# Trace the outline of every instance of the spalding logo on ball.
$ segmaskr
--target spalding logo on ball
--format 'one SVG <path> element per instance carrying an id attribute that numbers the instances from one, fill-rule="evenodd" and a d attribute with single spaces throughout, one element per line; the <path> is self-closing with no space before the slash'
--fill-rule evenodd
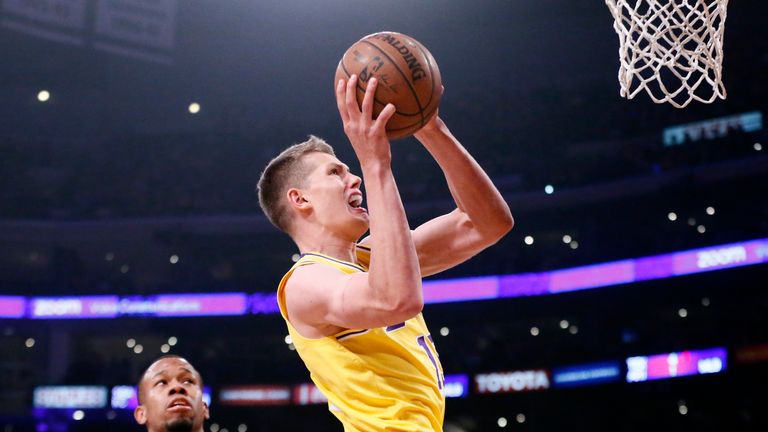
<path id="1" fill-rule="evenodd" d="M 368 82 L 373 76 L 379 81 L 374 100 L 373 114 L 375 118 L 388 103 L 394 104 L 397 110 L 387 123 L 386 129 L 389 139 L 398 139 L 412 135 L 427 123 L 436 113 L 440 102 L 442 82 L 438 66 L 430 52 L 416 40 L 406 35 L 394 32 L 379 32 L 364 37 L 350 47 L 344 54 L 336 70 L 335 83 L 342 79 L 347 80 L 353 73 L 359 76 L 356 95 L 359 106 L 362 102 Z"/>

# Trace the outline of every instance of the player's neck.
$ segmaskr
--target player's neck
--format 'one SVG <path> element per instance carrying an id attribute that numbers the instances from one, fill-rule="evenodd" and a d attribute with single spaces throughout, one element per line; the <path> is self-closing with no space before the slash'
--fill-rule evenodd
<path id="1" fill-rule="evenodd" d="M 356 242 L 332 236 L 311 236 L 311 238 L 306 238 L 296 241 L 300 251 L 302 254 L 309 253 L 317 253 L 341 260 L 354 263 L 356 262 L 356 257 L 355 250 Z"/>

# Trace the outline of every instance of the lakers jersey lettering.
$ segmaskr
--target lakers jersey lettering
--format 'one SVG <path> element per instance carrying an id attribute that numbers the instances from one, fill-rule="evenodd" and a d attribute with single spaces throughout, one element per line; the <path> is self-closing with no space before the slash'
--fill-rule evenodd
<path id="1" fill-rule="evenodd" d="M 445 401 L 444 390 L 444 377 L 435 346 L 422 316 L 419 314 L 407 321 L 386 327 L 366 329 L 348 329 L 331 336 L 315 339 L 308 339 L 301 336 L 287 319 L 286 323 L 294 345 L 309 371 L 314 384 L 328 397 L 330 409 L 343 424 L 346 432 L 400 431 L 409 432 L 442 431 Z M 362 245 L 357 245 L 357 264 L 338 260 L 321 254 L 309 253 L 304 255 L 281 280 L 278 289 L 278 302 L 283 318 L 287 317 L 284 287 L 296 268 L 305 265 L 328 265 L 348 274 L 367 271 L 371 250 Z"/>

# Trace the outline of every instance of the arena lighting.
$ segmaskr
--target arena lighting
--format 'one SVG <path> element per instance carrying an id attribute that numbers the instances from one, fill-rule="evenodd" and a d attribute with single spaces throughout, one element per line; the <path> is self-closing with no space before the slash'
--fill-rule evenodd
<path id="1" fill-rule="evenodd" d="M 606 287 L 759 264 L 768 262 L 768 238 L 712 246 L 704 248 L 543 272 L 423 281 L 425 303 L 429 304 L 555 294 L 580 290 Z M 60 319 L 109 318 L 128 316 L 210 316 L 223 315 L 270 314 L 279 312 L 275 293 L 257 293 L 249 295 L 242 293 L 184 294 L 121 297 L 115 296 L 58 297 L 18 297 L 0 296 L 0 318 Z"/>
<path id="2" fill-rule="evenodd" d="M 37 94 L 37 98 L 39 102 L 47 102 L 50 98 L 50 92 L 46 90 L 42 90 Z"/>
<path id="3" fill-rule="evenodd" d="M 670 221 L 676 221 L 677 219 L 677 214 L 674 212 L 669 212 L 667 216 Z"/>
<path id="4" fill-rule="evenodd" d="M 762 146 L 761 143 L 755 143 L 753 146 L 754 150 L 756 151 L 760 151 L 762 150 Z"/>

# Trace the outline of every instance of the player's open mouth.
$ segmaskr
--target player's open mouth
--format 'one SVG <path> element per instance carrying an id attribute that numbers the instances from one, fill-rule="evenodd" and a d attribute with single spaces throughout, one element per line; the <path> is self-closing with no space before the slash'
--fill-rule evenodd
<path id="1" fill-rule="evenodd" d="M 184 399 L 175 399 L 168 404 L 167 409 L 169 411 L 178 412 L 190 410 L 192 409 L 188 401 Z"/>
<path id="2" fill-rule="evenodd" d="M 358 193 L 353 193 L 348 200 L 348 205 L 352 210 L 354 212 L 367 213 L 367 210 L 362 206 L 363 200 L 362 194 Z"/>

